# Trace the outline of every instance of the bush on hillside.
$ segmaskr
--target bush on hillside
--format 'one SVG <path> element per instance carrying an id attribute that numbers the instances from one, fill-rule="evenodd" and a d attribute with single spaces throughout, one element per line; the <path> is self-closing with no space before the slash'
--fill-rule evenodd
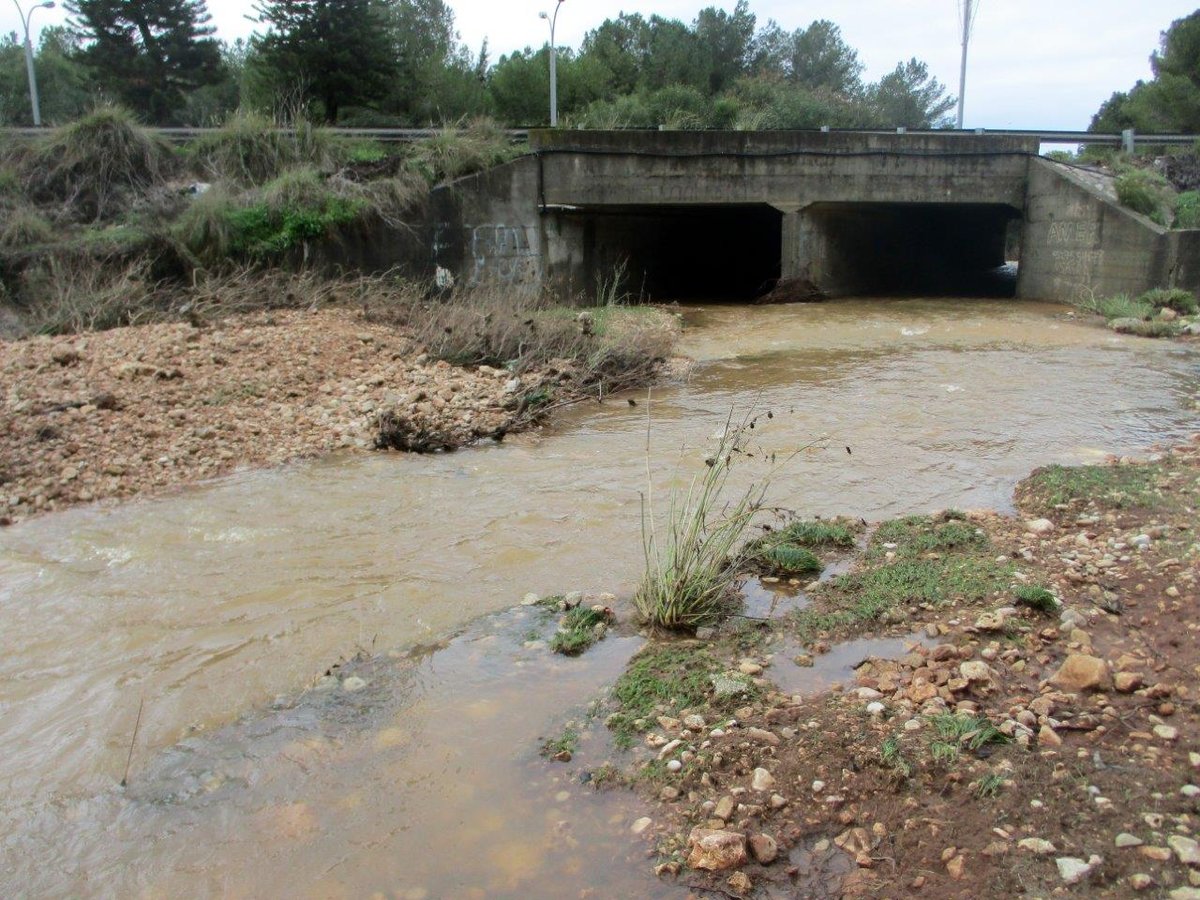
<path id="1" fill-rule="evenodd" d="M 287 170 L 302 166 L 331 171 L 339 167 L 352 156 L 349 146 L 327 129 L 302 121 L 286 127 L 260 114 L 241 111 L 230 117 L 220 130 L 195 141 L 188 150 L 199 175 L 213 181 L 227 181 L 244 186 L 257 186 L 282 176 Z"/>
<path id="2" fill-rule="evenodd" d="M 167 142 L 139 124 L 129 111 L 114 105 L 102 105 L 80 120 L 56 130 L 32 149 L 21 161 L 21 172 L 26 188 L 35 201 L 62 204 L 69 217 L 90 220 L 110 218 L 127 208 L 132 199 L 164 183 L 175 169 L 175 154 Z"/>
<path id="3" fill-rule="evenodd" d="M 1200 191 L 1191 190 L 1180 194 L 1176 199 L 1174 227 L 1180 229 L 1200 229 Z"/>
<path id="4" fill-rule="evenodd" d="M 1145 170 L 1133 169 L 1120 174 L 1114 182 L 1119 202 L 1128 209 L 1148 217 L 1153 221 L 1165 227 L 1168 223 L 1166 211 L 1173 208 L 1171 187 L 1168 182 L 1160 176 Z"/>

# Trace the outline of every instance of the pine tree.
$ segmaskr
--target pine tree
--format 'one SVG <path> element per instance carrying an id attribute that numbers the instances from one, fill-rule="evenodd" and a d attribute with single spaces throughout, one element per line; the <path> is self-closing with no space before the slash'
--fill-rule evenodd
<path id="1" fill-rule="evenodd" d="M 397 72 L 392 23 L 385 0 L 269 0 L 253 7 L 259 23 L 268 25 L 271 31 L 257 43 L 262 62 L 274 75 L 277 82 L 320 102 L 327 122 L 336 122 L 340 111 L 347 106 L 368 104 L 383 97 Z"/>
<path id="2" fill-rule="evenodd" d="M 203 85 L 215 83 L 222 78 L 222 62 L 219 43 L 212 37 L 214 32 L 204 0 L 70 0 L 65 4 L 72 17 L 70 25 L 85 43 L 81 58 L 95 69 L 103 85 L 129 107 L 153 122 L 168 122 L 181 109 L 185 93 Z"/>

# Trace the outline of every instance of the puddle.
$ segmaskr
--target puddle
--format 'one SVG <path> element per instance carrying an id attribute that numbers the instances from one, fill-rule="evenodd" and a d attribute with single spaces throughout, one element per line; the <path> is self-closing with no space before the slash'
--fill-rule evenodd
<path id="1" fill-rule="evenodd" d="M 872 658 L 887 660 L 899 659 L 915 647 L 928 643 L 923 632 L 906 637 L 863 639 L 838 644 L 825 654 L 810 654 L 814 664 L 809 667 L 797 665 L 795 660 L 798 655 L 809 653 L 793 642 L 786 642 L 775 653 L 767 675 L 785 694 L 809 696 L 827 691 L 834 685 L 847 685 L 853 682 L 856 669 L 865 661 Z"/>
<path id="2" fill-rule="evenodd" d="M 851 555 L 829 562 L 817 578 L 799 579 L 777 579 L 754 577 L 744 580 L 738 587 L 745 603 L 740 617 L 754 619 L 779 619 L 792 612 L 803 610 L 810 604 L 810 596 L 802 589 L 815 581 L 822 584 L 849 572 L 856 558 Z"/>

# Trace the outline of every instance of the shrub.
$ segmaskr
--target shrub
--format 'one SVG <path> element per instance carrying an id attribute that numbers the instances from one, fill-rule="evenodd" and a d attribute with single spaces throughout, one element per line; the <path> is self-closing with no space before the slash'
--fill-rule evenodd
<path id="1" fill-rule="evenodd" d="M 337 168 L 352 156 L 349 147 L 327 130 L 300 119 L 289 128 L 257 113 L 240 111 L 229 118 L 218 132 L 201 138 L 191 145 L 188 152 L 202 175 L 213 180 L 227 180 L 243 186 L 261 185 L 283 175 L 287 170 L 299 167 L 310 167 L 330 171 Z"/>
<path id="2" fill-rule="evenodd" d="M 1109 325 L 1115 332 L 1149 338 L 1175 337 L 1181 333 L 1183 327 L 1177 322 L 1171 322 L 1159 320 L 1147 321 L 1132 319 L 1115 319 L 1110 321 Z"/>
<path id="3" fill-rule="evenodd" d="M 1076 162 L 1077 158 L 1073 152 L 1061 150 L 1055 150 L 1046 154 L 1046 158 L 1052 161 L 1063 163 L 1072 163 Z"/>
<path id="4" fill-rule="evenodd" d="M 1195 229 L 1200 228 L 1200 191 L 1193 191 L 1182 192 L 1176 199 L 1174 227 L 1180 229 Z"/>
<path id="5" fill-rule="evenodd" d="M 174 169 L 175 155 L 169 144 L 138 124 L 131 112 L 117 106 L 102 105 L 80 120 L 58 129 L 36 146 L 23 161 L 22 174 L 28 190 L 36 200 L 63 203 L 76 217 L 96 220 L 110 217 L 124 209 L 131 198 L 162 184 Z"/>
<path id="6" fill-rule="evenodd" d="M 465 127 L 447 127 L 433 137 L 415 144 L 410 150 L 410 161 L 432 183 L 457 179 L 507 162 L 521 154 L 522 150 L 514 146 L 509 135 L 490 119 L 475 119 Z"/>
<path id="7" fill-rule="evenodd" d="M 33 207 L 21 205 L 5 213 L 3 221 L 0 225 L 0 248 L 20 248 L 50 241 L 55 234 L 50 222 Z"/>
<path id="8" fill-rule="evenodd" d="M 1194 315 L 1200 312 L 1200 307 L 1194 294 L 1183 289 L 1175 288 L 1171 289 L 1154 289 L 1144 294 L 1138 298 L 1138 302 L 1149 306 L 1156 310 L 1168 308 L 1181 315 Z"/>
<path id="9" fill-rule="evenodd" d="M 1172 192 L 1169 183 L 1160 176 L 1145 170 L 1131 169 L 1117 176 L 1115 186 L 1119 202 L 1125 207 L 1150 218 L 1159 225 L 1167 225 L 1166 211 L 1174 206 L 1170 201 Z"/>

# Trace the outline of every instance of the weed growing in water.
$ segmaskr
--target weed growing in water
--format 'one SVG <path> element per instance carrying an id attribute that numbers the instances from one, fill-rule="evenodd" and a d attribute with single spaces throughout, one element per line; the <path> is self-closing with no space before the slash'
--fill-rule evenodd
<path id="1" fill-rule="evenodd" d="M 580 606 L 569 611 L 563 619 L 557 632 L 551 640 L 550 647 L 553 652 L 568 656 L 578 656 L 604 636 L 609 617 L 608 612 Z"/>
<path id="2" fill-rule="evenodd" d="M 754 421 L 749 415 L 736 425 L 731 412 L 715 452 L 706 460 L 704 473 L 693 478 L 686 491 L 672 489 L 665 525 L 660 526 L 656 520 L 647 448 L 647 492 L 644 496 L 642 522 L 645 569 L 634 600 L 641 617 L 652 625 L 673 630 L 693 629 L 720 620 L 730 607 L 736 573 L 735 556 L 765 496 L 770 477 L 754 482 L 731 504 L 723 496 L 735 457 L 745 452 L 743 447 Z"/>
<path id="3" fill-rule="evenodd" d="M 558 736 L 544 742 L 540 751 L 542 756 L 563 761 L 569 761 L 578 748 L 580 733 L 573 725 L 567 725 Z"/>

